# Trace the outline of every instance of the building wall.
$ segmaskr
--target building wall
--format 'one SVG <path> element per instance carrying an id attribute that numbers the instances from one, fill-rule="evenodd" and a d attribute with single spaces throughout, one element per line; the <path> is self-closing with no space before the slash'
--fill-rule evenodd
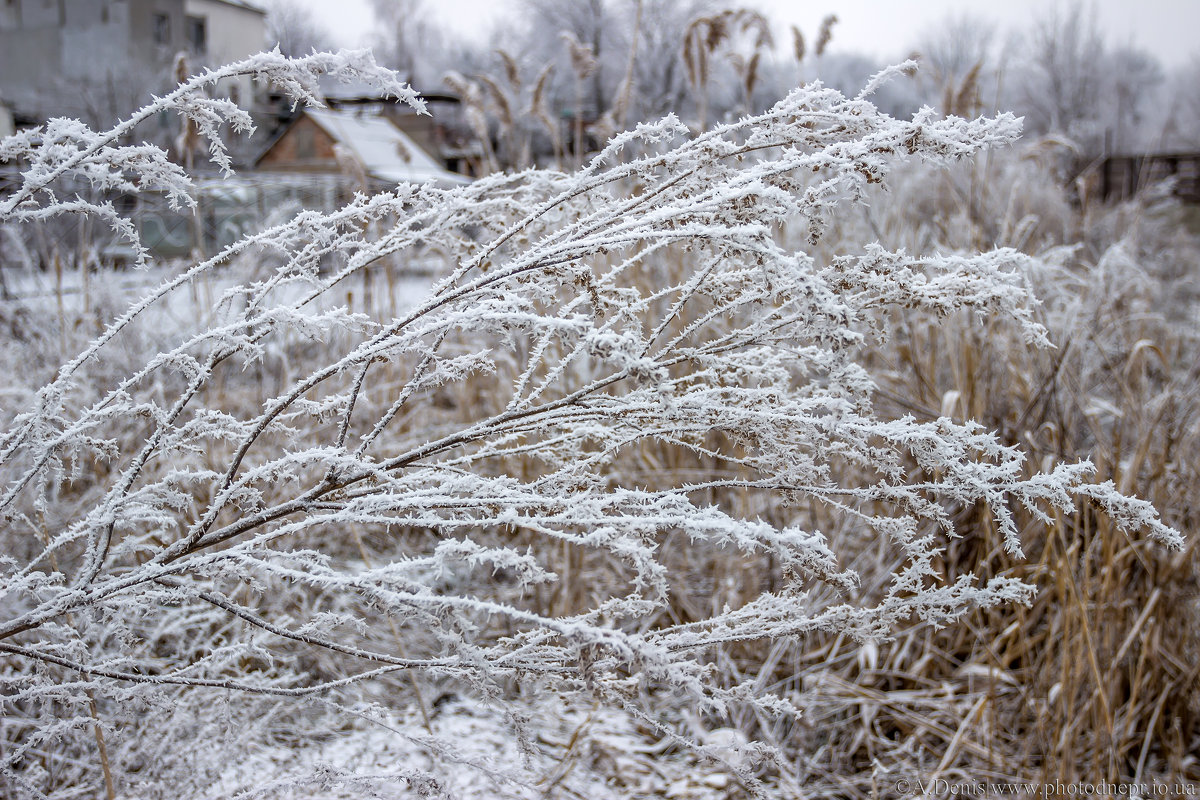
<path id="1" fill-rule="evenodd" d="M 63 11 L 59 0 L 17 0 L 17 4 L 23 25 L 28 29 L 32 29 L 48 27 L 55 27 L 61 24 Z"/>
<path id="2" fill-rule="evenodd" d="M 44 117 L 59 115 L 76 116 L 91 124 L 108 124 L 149 100 L 150 92 L 160 92 L 169 85 L 172 56 L 184 47 L 184 0 L 0 0 L 0 95 L 22 115 Z M 156 16 L 166 22 L 156 26 Z M 154 40 L 157 30 L 162 41 Z"/>
<path id="3" fill-rule="evenodd" d="M 421 115 L 411 112 L 406 108 L 401 108 L 396 105 L 391 105 L 386 111 L 386 116 L 402 131 L 428 153 L 437 154 L 441 152 L 444 142 L 439 130 L 439 123 L 430 115 Z"/>
<path id="4" fill-rule="evenodd" d="M 15 131 L 14 120 L 11 110 L 8 105 L 0 102 L 0 138 L 11 136 Z"/>
<path id="5" fill-rule="evenodd" d="M 257 165 L 260 169 L 294 171 L 341 172 L 334 150 L 335 141 L 307 116 L 300 116 L 263 155 Z"/>
<path id="6" fill-rule="evenodd" d="M 64 0 L 65 12 L 64 24 L 58 31 L 61 43 L 60 74 L 67 79 L 84 79 L 105 74 L 115 66 L 124 64 L 128 59 L 130 48 L 131 8 L 128 2 L 89 2 L 85 0 Z"/>
<path id="7" fill-rule="evenodd" d="M 206 52 L 201 55 L 203 63 L 208 66 L 217 67 L 243 59 L 264 50 L 266 36 L 265 13 L 240 3 L 231 3 L 220 0 L 185 0 L 185 10 L 187 15 L 205 19 L 207 45 Z M 232 82 L 227 82 L 217 91 L 224 96 L 236 96 L 237 101 L 245 108 L 249 105 L 256 89 L 251 77 L 236 78 L 237 89 L 231 91 Z"/>
<path id="8" fill-rule="evenodd" d="M 207 20 L 208 36 L 208 57 L 215 63 L 228 63 L 263 51 L 266 36 L 265 13 L 243 5 L 227 3 L 222 0 L 185 0 L 186 14 L 203 17 Z"/>
<path id="9" fill-rule="evenodd" d="M 131 58 L 136 61 L 147 62 L 170 67 L 176 53 L 186 48 L 185 31 L 185 17 L 183 0 L 107 0 L 111 3 L 120 3 L 128 6 L 129 12 L 128 28 Z M 154 19 L 156 15 L 165 15 L 169 21 L 169 34 L 164 42 L 156 40 Z"/>
<path id="10" fill-rule="evenodd" d="M 48 4 L 40 0 L 0 0 L 0 68 L 0 97 L 18 109 L 23 110 L 38 103 L 38 86 L 42 84 L 44 65 L 48 63 L 56 66 L 61 64 L 62 43 L 60 34 L 61 8 L 56 0 Z"/>

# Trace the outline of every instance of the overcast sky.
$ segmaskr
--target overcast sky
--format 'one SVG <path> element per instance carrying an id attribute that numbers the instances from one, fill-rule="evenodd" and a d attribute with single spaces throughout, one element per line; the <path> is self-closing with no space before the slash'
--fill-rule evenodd
<path id="1" fill-rule="evenodd" d="M 738 4 L 764 9 L 782 27 L 796 23 L 811 41 L 824 15 L 835 12 L 839 18 L 830 51 L 858 52 L 894 61 L 906 55 L 923 33 L 951 15 L 964 13 L 995 22 L 1002 31 L 1023 28 L 1052 4 L 1050 0 L 830 0 L 749 0 Z M 1091 0 L 1111 44 L 1131 43 L 1154 53 L 1168 68 L 1181 65 L 1200 52 L 1200 0 Z M 427 0 L 425 7 L 448 27 L 458 27 L 479 38 L 505 13 L 511 13 L 520 0 Z M 367 0 L 290 0 L 310 7 L 343 46 L 365 45 L 372 20 Z"/>

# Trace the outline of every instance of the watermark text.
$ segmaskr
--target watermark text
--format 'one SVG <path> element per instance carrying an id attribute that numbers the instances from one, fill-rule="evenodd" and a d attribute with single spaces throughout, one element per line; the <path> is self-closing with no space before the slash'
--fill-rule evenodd
<path id="1" fill-rule="evenodd" d="M 944 798 L 955 797 L 1037 797 L 1046 800 L 1053 798 L 1136 798 L 1143 800 L 1154 798 L 1200 797 L 1200 785 L 1193 783 L 1170 783 L 1154 782 L 1138 783 L 1116 782 L 1077 783 L 1051 782 L 1001 782 L 936 779 L 901 779 L 894 781 L 895 791 L 901 795 Z"/>

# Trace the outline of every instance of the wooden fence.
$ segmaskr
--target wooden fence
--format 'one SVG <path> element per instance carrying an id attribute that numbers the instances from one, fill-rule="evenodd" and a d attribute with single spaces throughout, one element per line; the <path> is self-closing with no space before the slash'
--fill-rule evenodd
<path id="1" fill-rule="evenodd" d="M 1173 193 L 1185 203 L 1200 204 L 1200 153 L 1173 153 L 1169 154 L 1111 156 L 1101 162 L 1099 170 L 1100 195 L 1105 202 L 1121 200 L 1131 198 L 1146 187 L 1173 178 Z"/>

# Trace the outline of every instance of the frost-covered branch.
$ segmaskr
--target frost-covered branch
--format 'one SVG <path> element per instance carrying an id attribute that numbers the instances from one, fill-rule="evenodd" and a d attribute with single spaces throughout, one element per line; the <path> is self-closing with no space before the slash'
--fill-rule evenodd
<path id="1" fill-rule="evenodd" d="M 715 685 L 706 656 L 714 647 L 833 631 L 868 640 L 913 619 L 946 625 L 973 607 L 1028 600 L 1031 588 L 1009 577 L 946 579 L 937 566 L 963 509 L 985 509 L 1017 554 L 1021 528 L 1090 499 L 1117 524 L 1176 546 L 1181 539 L 1144 504 L 1091 481 L 1091 464 L 1065 464 L 1038 474 L 1019 451 L 973 422 L 880 415 L 863 353 L 890 336 L 888 310 L 909 307 L 940 317 L 964 308 L 1015 327 L 1032 347 L 1048 344 L 1020 275 L 1026 258 L 1012 250 L 932 256 L 868 246 L 833 256 L 820 247 L 828 224 L 905 159 L 944 163 L 1013 141 L 1018 120 L 938 118 L 927 109 L 906 122 L 814 83 L 767 110 L 694 137 L 673 116 L 617 136 L 577 175 L 535 170 L 447 190 L 424 184 L 355 200 L 334 213 L 306 212 L 168 280 L 114 321 L 15 417 L 0 442 L 4 555 L 0 560 L 0 646 L 15 662 L 4 676 L 25 703 L 88 691 L 121 702 L 157 702 L 165 690 L 287 696 L 319 695 L 345 707 L 387 696 L 393 672 L 461 683 L 502 702 L 516 681 L 624 708 L 639 696 L 675 690 L 710 708 L 745 699 L 744 688 Z M 0 220 L 100 211 L 57 200 L 52 182 L 73 171 L 120 190 L 160 189 L 186 203 L 187 178 L 160 153 L 118 143 L 148 111 L 103 135 L 62 123 L 4 143 L 2 153 L 33 164 Z M 420 101 L 361 56 L 288 59 L 270 54 L 195 78 L 149 108 L 179 110 L 211 135 L 237 111 L 204 99 L 199 90 L 215 79 L 246 71 L 283 84 L 295 99 L 312 103 L 312 77 L 326 70 L 367 77 L 416 106 Z M 344 289 L 355 276 L 402 273 L 406 261 L 437 258 L 445 265 L 429 291 L 381 315 L 347 308 Z M 693 558 L 728 559 L 765 578 L 697 616 L 675 606 Z M 854 528 L 891 549 L 900 565 L 882 592 L 867 594 L 816 519 Z M 182 324 L 167 347 L 138 351 L 145 329 L 197 279 L 216 282 L 223 291 L 213 311 Z"/>

